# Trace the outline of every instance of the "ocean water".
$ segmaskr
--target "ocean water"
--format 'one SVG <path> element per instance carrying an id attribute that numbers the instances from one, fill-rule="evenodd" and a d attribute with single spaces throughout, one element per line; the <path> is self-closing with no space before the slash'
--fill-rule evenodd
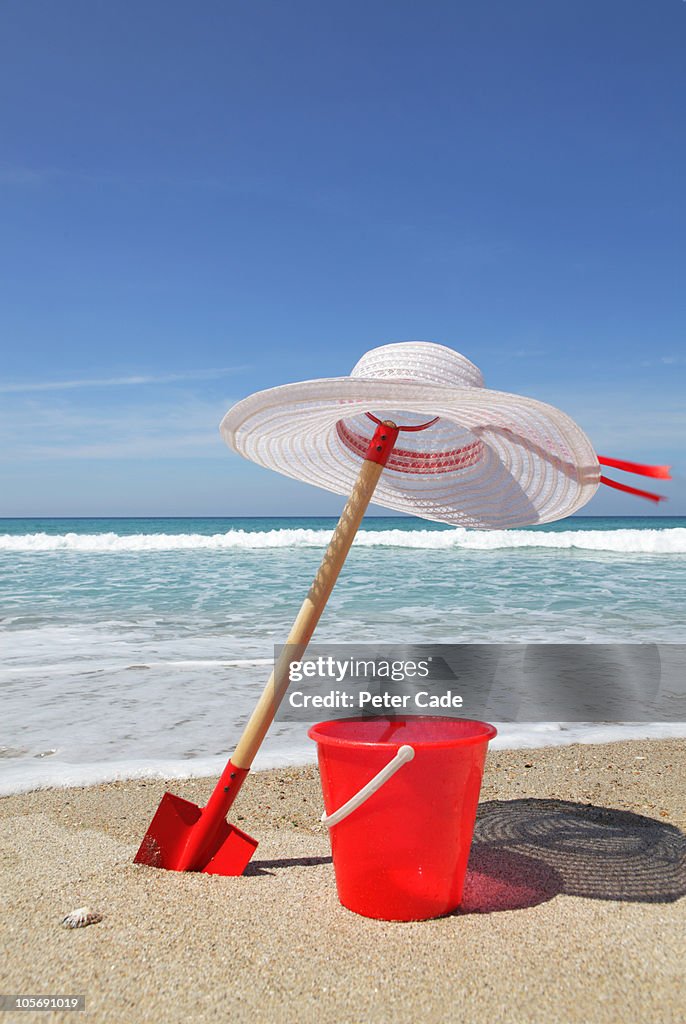
<path id="1" fill-rule="evenodd" d="M 0 794 L 47 785 L 80 784 L 141 775 L 178 777 L 218 772 L 234 746 L 270 671 L 274 645 L 284 641 L 336 521 L 328 518 L 204 519 L 0 519 L 0 694 Z M 622 518 L 576 517 L 542 527 L 500 532 L 455 529 L 407 517 L 366 518 L 316 633 L 318 643 L 333 642 L 685 642 L 686 518 Z M 652 735 L 686 735 L 686 725 L 543 725 L 503 725 L 496 745 L 522 746 Z M 312 761 L 315 753 L 304 726 L 275 722 L 255 767 Z"/>

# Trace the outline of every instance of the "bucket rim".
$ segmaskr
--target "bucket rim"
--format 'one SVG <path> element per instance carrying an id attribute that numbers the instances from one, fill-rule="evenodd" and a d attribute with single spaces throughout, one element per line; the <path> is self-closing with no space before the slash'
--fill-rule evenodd
<path id="1" fill-rule="evenodd" d="M 435 739 L 412 741 L 405 738 L 382 740 L 349 739 L 318 733 L 318 729 L 331 725 L 378 721 L 392 723 L 399 719 L 382 716 L 355 717 L 332 719 L 317 723 L 310 727 L 307 735 L 319 745 L 352 748 L 386 747 L 392 749 L 408 744 L 420 748 L 440 748 L 472 745 L 492 740 L 497 734 L 496 727 L 482 720 L 444 716 L 418 715 L 403 716 L 402 721 L 423 722 L 427 721 L 438 722 L 461 722 L 482 727 L 482 729 L 472 735 L 449 739 Z"/>

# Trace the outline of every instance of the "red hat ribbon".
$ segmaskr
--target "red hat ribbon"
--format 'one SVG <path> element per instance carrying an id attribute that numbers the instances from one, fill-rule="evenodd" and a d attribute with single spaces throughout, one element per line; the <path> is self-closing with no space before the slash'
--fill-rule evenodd
<path id="1" fill-rule="evenodd" d="M 648 465 L 598 456 L 598 462 L 603 465 L 628 472 L 648 477 L 664 479 L 671 479 L 670 466 L 658 466 Z M 656 502 L 667 500 L 665 496 L 635 488 L 608 478 L 601 475 L 600 482 L 613 488 Z"/>

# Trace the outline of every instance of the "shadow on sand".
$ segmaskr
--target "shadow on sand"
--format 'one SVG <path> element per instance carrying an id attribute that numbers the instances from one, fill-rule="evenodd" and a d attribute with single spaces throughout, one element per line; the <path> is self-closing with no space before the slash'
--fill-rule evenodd
<path id="1" fill-rule="evenodd" d="M 654 903 L 671 903 L 686 895 L 686 835 L 673 825 L 630 812 L 558 800 L 523 799 L 507 801 L 490 801 L 479 805 L 463 900 L 457 914 L 484 913 L 529 908 L 563 894 L 603 900 Z M 331 864 L 331 857 L 316 856 L 252 861 L 244 875 L 258 876 L 293 867 Z"/>
<path id="2" fill-rule="evenodd" d="M 485 802 L 479 806 L 463 901 L 459 913 L 482 913 L 531 907 L 561 894 L 604 900 L 656 903 L 671 903 L 686 895 L 686 835 L 673 825 L 630 812 L 558 800 L 523 799 Z"/>
<path id="3" fill-rule="evenodd" d="M 288 858 L 269 860 L 255 860 L 250 862 L 243 873 L 246 876 L 250 876 L 269 875 L 273 874 L 275 869 L 287 868 L 301 866 L 311 866 L 323 864 L 331 864 L 333 859 L 329 856 L 325 857 L 311 856 L 313 857 Z"/>

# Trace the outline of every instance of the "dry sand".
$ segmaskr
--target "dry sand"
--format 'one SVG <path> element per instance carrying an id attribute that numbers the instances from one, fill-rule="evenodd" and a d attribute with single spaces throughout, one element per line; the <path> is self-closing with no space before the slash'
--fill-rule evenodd
<path id="1" fill-rule="evenodd" d="M 164 783 L 136 781 L 79 789 L 41 791 L 0 801 L 4 958 L 0 971 L 0 992 L 86 994 L 86 1015 L 42 1013 L 39 1020 L 142 1022 L 412 1022 L 416 1021 L 553 1022 L 673 1022 L 685 1020 L 686 880 L 686 761 L 682 741 L 645 741 L 490 753 L 463 909 L 449 918 L 419 923 L 385 923 L 358 917 L 338 904 L 327 836 L 318 821 L 322 805 L 316 768 L 286 769 L 251 776 L 231 816 L 261 842 L 247 875 L 237 878 L 180 874 L 132 865 L 132 858 L 165 788 L 201 804 L 211 790 L 212 780 Z M 59 926 L 62 915 L 84 903 L 103 913 L 103 922 L 70 932 Z M 1 1020 L 29 1021 L 34 1014 L 8 1012 Z"/>

